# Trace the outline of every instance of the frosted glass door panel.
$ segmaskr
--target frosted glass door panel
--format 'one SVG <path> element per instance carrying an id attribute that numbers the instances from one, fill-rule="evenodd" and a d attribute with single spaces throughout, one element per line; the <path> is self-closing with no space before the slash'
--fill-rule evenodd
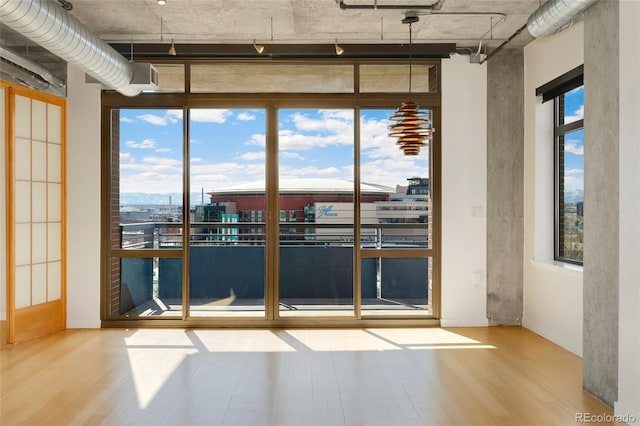
<path id="1" fill-rule="evenodd" d="M 40 101 L 34 100 L 32 103 L 32 121 L 31 136 L 32 140 L 46 141 L 47 137 L 47 120 L 46 118 L 47 108 L 45 103 Z"/>
<path id="2" fill-rule="evenodd" d="M 62 121 L 63 117 L 61 106 L 23 96 L 15 95 L 13 105 L 14 109 L 13 174 L 14 235 L 15 283 L 15 309 L 42 304 L 62 297 L 63 199 L 62 185 L 63 181 Z"/>
<path id="3" fill-rule="evenodd" d="M 14 147 L 14 175 L 16 180 L 30 180 L 31 176 L 31 142 L 29 139 L 17 138 Z"/>
<path id="4" fill-rule="evenodd" d="M 22 138 L 31 139 L 31 99 L 21 96 L 15 96 L 15 117 L 14 130 L 16 138 Z"/>
<path id="5" fill-rule="evenodd" d="M 31 266 L 18 266 L 15 270 L 15 308 L 18 309 L 30 306 L 31 304 Z"/>

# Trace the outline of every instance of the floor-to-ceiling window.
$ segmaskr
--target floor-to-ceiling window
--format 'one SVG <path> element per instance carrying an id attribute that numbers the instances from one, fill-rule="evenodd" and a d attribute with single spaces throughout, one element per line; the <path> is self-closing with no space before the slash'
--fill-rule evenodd
<path id="1" fill-rule="evenodd" d="M 193 108 L 189 110 L 190 192 L 189 297 L 190 315 L 194 317 L 225 317 L 241 316 L 264 317 L 265 313 L 265 186 L 265 147 L 266 113 L 264 109 L 220 109 Z"/>
<path id="2" fill-rule="evenodd" d="M 388 135 L 389 118 L 406 97 L 406 64 L 363 62 L 332 64 L 308 62 L 302 63 L 195 63 L 178 66 L 160 65 L 160 91 L 131 98 L 107 93 L 103 94 L 103 179 L 103 203 L 110 208 L 103 214 L 103 289 L 102 318 L 105 325 L 145 324 L 198 325 L 347 325 L 394 321 L 428 321 L 438 317 L 438 211 L 438 135 L 416 155 L 405 156 Z M 438 62 L 428 60 L 414 67 L 414 98 L 421 104 L 433 127 L 437 128 L 439 101 L 437 78 Z"/>

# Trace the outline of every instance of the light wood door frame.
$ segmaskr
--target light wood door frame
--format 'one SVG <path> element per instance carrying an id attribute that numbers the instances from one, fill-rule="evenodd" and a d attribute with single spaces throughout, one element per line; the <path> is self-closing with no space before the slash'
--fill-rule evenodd
<path id="1" fill-rule="evenodd" d="M 5 142 L 5 154 L 6 177 L 5 181 L 6 213 L 6 255 L 7 338 L 9 344 L 28 340 L 66 328 L 66 311 L 67 307 L 66 284 L 66 99 L 0 81 L 5 90 Z M 37 101 L 60 107 L 60 248 L 60 297 L 40 303 L 33 303 L 29 306 L 16 308 L 16 287 L 17 283 L 16 270 L 16 187 L 15 183 L 16 163 L 15 158 L 16 136 L 16 111 L 15 102 L 16 96 L 27 98 L 32 102 Z M 52 262 L 48 257 L 45 261 L 47 275 Z M 49 146 L 48 137 L 46 143 L 47 151 Z M 47 125 L 48 131 L 48 115 L 46 115 Z M 44 223 L 49 225 L 48 218 Z M 29 162 L 32 160 L 30 151 Z M 46 184 L 50 183 L 47 177 Z"/>

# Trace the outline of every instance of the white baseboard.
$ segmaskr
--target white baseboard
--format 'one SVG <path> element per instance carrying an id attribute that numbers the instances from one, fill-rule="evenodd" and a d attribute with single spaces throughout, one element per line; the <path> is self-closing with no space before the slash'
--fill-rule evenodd
<path id="1" fill-rule="evenodd" d="M 441 327 L 445 328 L 448 327 L 484 327 L 488 326 L 488 319 L 484 318 L 441 318 L 440 321 Z"/>
<path id="2" fill-rule="evenodd" d="M 572 342 L 568 336 L 564 336 L 554 331 L 542 326 L 538 323 L 529 319 L 525 316 L 522 322 L 522 326 L 537 334 L 571 352 L 580 357 L 583 357 L 582 336 L 579 336 L 578 340 Z"/>
<path id="3" fill-rule="evenodd" d="M 94 329 L 101 328 L 101 320 L 67 320 L 67 329 Z"/>

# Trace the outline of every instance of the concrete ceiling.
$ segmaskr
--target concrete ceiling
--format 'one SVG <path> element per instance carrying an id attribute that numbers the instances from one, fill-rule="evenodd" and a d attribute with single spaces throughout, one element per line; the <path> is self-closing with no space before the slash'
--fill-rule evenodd
<path id="1" fill-rule="evenodd" d="M 178 44 L 252 44 L 254 39 L 261 44 L 332 44 L 336 40 L 342 44 L 378 44 L 405 43 L 408 39 L 408 25 L 401 22 L 407 11 L 417 11 L 421 20 L 413 25 L 413 43 L 455 43 L 461 52 L 477 51 L 481 46 L 483 53 L 489 53 L 501 44 L 525 24 L 528 18 L 541 4 L 542 0 L 444 0 L 441 10 L 432 12 L 419 6 L 432 5 L 436 0 L 343 0 L 348 6 L 393 6 L 397 9 L 342 9 L 337 0 L 166 0 L 166 5 L 159 5 L 156 0 L 73 0 L 71 13 L 81 22 L 105 41 L 112 43 L 156 44 L 161 42 L 170 43 L 172 39 Z M 46 51 L 0 24 L 0 45 L 30 58 L 58 74 L 64 64 Z M 526 30 L 507 45 L 508 49 L 521 47 L 533 40 Z"/>
<path id="2" fill-rule="evenodd" d="M 496 47 L 525 23 L 530 14 L 540 6 L 540 0 L 445 0 L 441 10 L 430 15 L 428 9 L 419 9 L 418 5 L 431 5 L 436 0 L 345 0 L 346 5 L 381 5 L 407 7 L 393 10 L 343 10 L 335 0 L 167 0 L 166 5 L 158 5 L 156 0 L 74 0 L 72 14 L 107 42 L 155 42 L 174 39 L 178 43 L 198 43 L 231 44 L 251 43 L 255 39 L 263 43 L 333 43 L 335 39 L 343 43 L 398 43 L 408 41 L 408 25 L 400 23 L 406 11 L 413 10 L 426 14 L 413 26 L 415 43 L 453 42 L 465 47 L 476 46 L 484 34 L 489 49 Z M 492 41 L 487 31 L 502 18 L 506 14 L 506 19 L 495 27 Z M 465 15 L 480 13 L 497 15 Z"/>

